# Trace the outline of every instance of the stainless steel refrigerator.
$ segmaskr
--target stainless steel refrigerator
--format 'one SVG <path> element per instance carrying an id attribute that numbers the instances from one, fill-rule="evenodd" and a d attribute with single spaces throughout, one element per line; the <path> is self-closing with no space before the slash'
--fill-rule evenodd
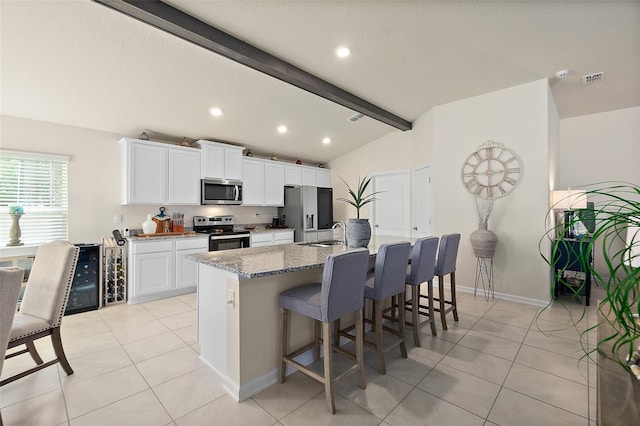
<path id="1" fill-rule="evenodd" d="M 309 186 L 300 186 L 298 187 L 285 187 L 284 200 L 284 207 L 278 208 L 278 212 L 281 224 L 294 229 L 294 241 L 298 242 L 307 241 L 318 241 L 318 235 L 322 235 L 324 230 L 330 230 L 333 223 L 333 200 L 331 188 L 321 188 Z"/>

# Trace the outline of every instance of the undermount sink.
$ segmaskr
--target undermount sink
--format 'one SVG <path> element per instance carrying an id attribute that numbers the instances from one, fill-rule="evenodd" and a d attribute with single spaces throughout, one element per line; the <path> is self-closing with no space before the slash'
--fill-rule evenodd
<path id="1" fill-rule="evenodd" d="M 314 247 L 328 248 L 337 245 L 343 245 L 343 242 L 340 240 L 325 240 L 327 241 L 309 242 L 300 244 L 300 245 Z"/>

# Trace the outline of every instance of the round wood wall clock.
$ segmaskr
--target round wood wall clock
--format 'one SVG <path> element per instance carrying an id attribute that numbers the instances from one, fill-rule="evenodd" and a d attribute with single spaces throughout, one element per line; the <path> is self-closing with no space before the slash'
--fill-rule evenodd
<path id="1" fill-rule="evenodd" d="M 522 168 L 517 154 L 502 144 L 492 141 L 487 141 L 470 155 L 465 161 L 462 168 L 462 180 L 465 187 L 471 194 L 484 199 L 495 199 L 506 195 L 514 189 L 520 178 Z"/>

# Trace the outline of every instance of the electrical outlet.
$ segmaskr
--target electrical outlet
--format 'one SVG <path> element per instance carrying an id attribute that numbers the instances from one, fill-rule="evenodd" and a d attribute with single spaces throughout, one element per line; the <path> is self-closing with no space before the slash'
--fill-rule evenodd
<path id="1" fill-rule="evenodd" d="M 228 289 L 228 291 L 227 304 L 232 305 L 230 306 L 235 307 L 235 291 L 231 289 Z"/>
<path id="2" fill-rule="evenodd" d="M 123 218 L 122 214 L 115 214 L 114 217 L 114 224 L 121 224 L 123 219 Z"/>

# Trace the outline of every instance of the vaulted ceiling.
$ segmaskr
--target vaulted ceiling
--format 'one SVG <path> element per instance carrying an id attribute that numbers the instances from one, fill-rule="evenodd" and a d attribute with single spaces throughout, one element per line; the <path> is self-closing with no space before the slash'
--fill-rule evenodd
<path id="1" fill-rule="evenodd" d="M 500 2 L 430 1 L 202 1 L 170 0 L 169 4 L 411 122 L 434 106 L 548 77 L 562 118 L 640 105 L 640 1 Z M 368 117 L 354 122 L 347 120 L 356 112 L 244 66 L 90 0 L 52 2 L 3 0 L 0 4 L 1 114 L 16 116 L 107 131 L 134 137 L 147 128 L 151 136 L 222 140 L 246 146 L 259 153 L 276 153 L 279 157 L 326 162 L 397 129 Z M 604 71 L 605 80 L 583 86 L 581 76 Z M 333 53 L 342 44 L 351 48 L 351 56 L 342 60 Z M 213 106 L 223 109 L 222 117 L 214 117 L 208 112 Z M 561 68 L 570 71 L 564 80 L 554 76 Z M 286 124 L 288 133 L 277 133 L 276 126 Z M 330 145 L 320 142 L 330 136 Z"/>

